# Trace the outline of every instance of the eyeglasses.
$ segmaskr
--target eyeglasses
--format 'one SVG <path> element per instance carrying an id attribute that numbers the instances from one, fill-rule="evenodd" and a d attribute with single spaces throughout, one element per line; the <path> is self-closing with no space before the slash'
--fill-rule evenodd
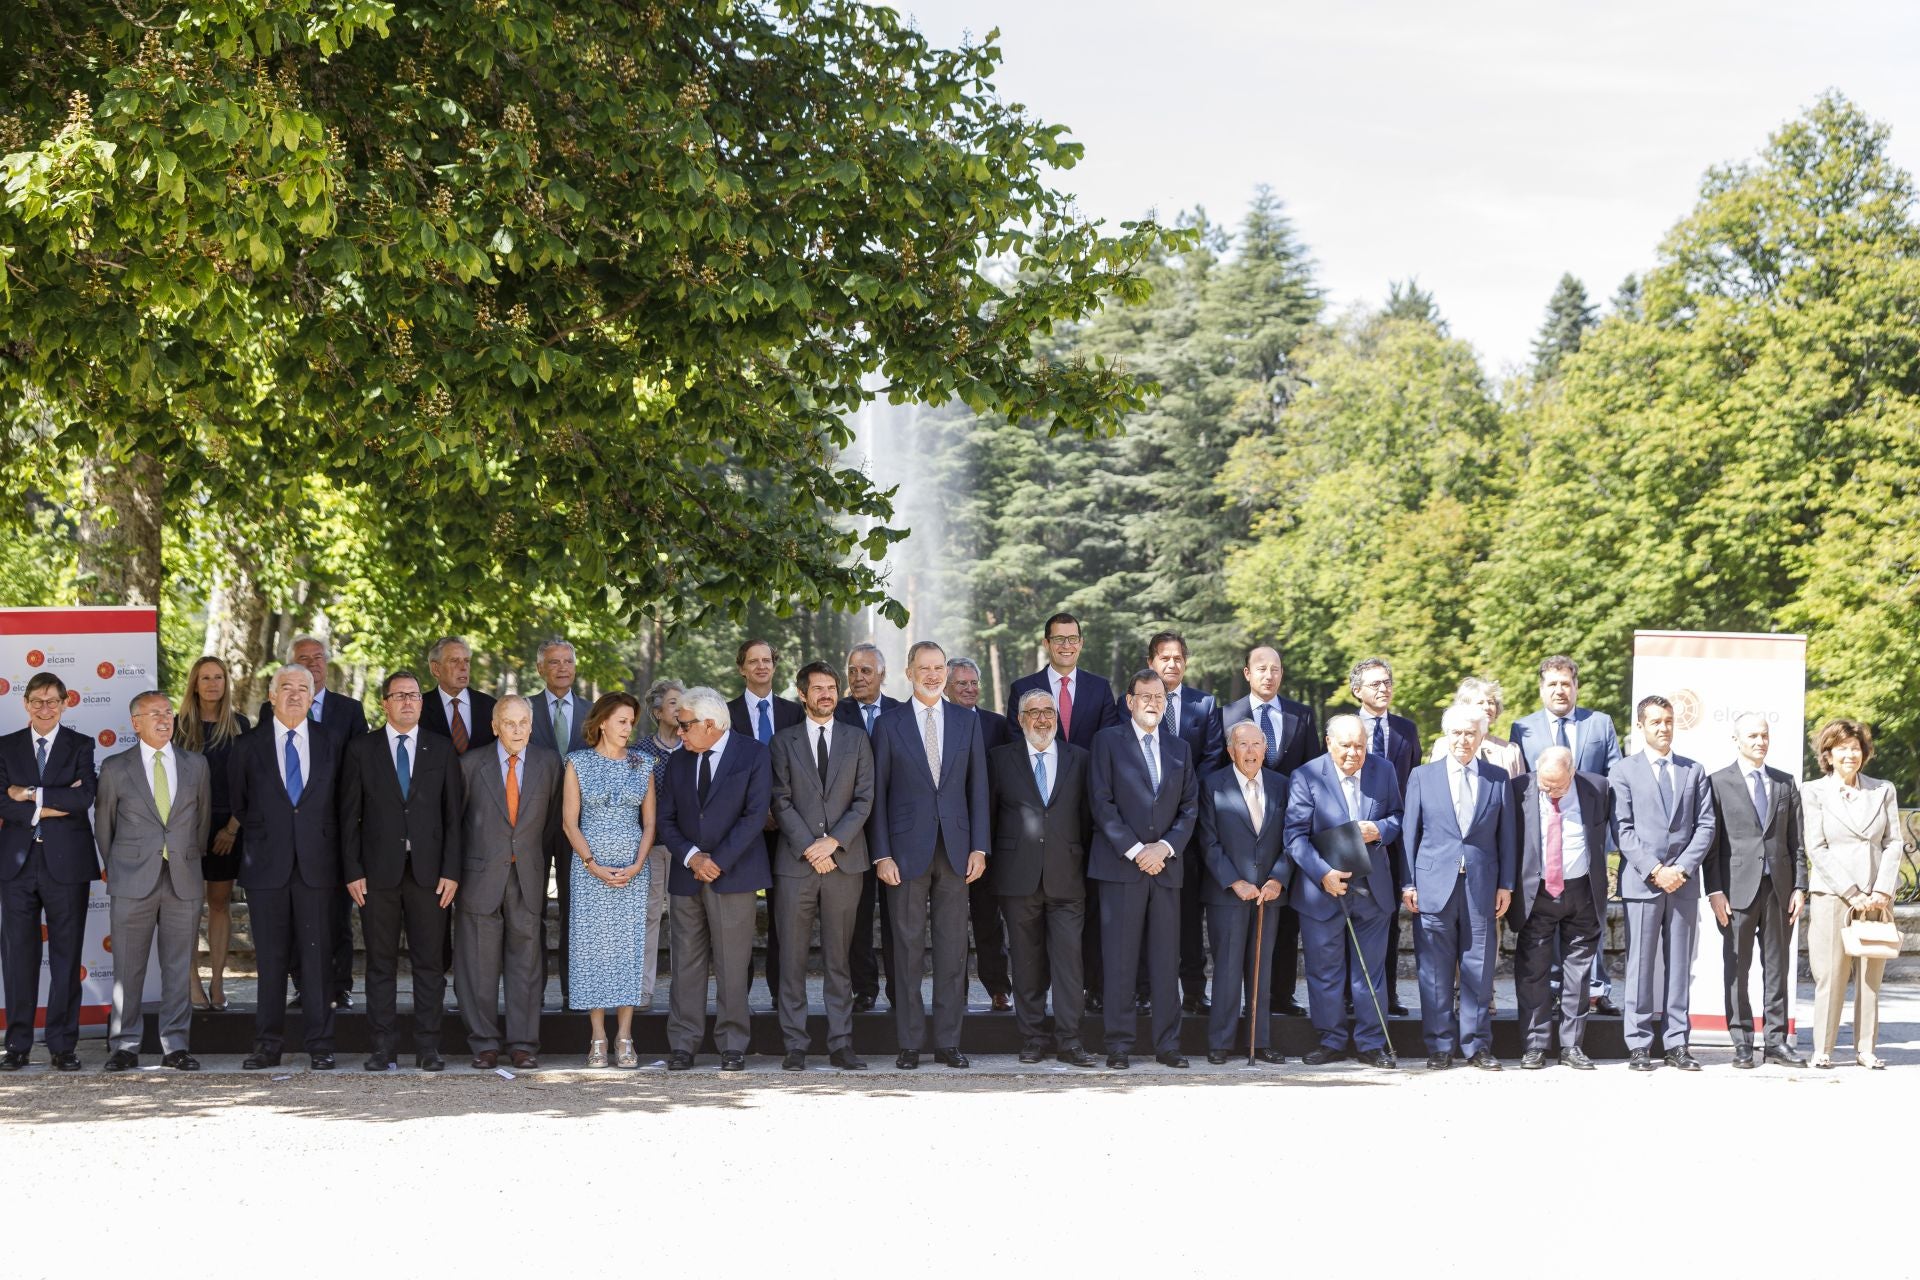
<path id="1" fill-rule="evenodd" d="M 1151 693 L 1130 695 L 1134 701 L 1148 706 L 1164 705 L 1167 699 L 1164 693 L 1155 694 Z"/>
<path id="2" fill-rule="evenodd" d="M 1039 720 L 1050 720 L 1056 718 L 1056 711 L 1051 708 L 1033 708 L 1019 713 L 1024 718 Z"/>
<path id="3" fill-rule="evenodd" d="M 405 703 L 410 702 L 418 702 L 422 700 L 423 695 L 417 692 L 412 693 L 392 692 L 384 696 L 384 700 L 388 700 Z"/>
<path id="4" fill-rule="evenodd" d="M 675 723 L 679 730 L 683 733 L 691 728 L 695 724 L 695 720 L 691 717 L 684 719 L 676 718 Z"/>
<path id="5" fill-rule="evenodd" d="M 1392 688 L 1394 682 L 1390 677 L 1363 682 L 1360 687 L 1365 689 L 1382 690 Z"/>
<path id="6" fill-rule="evenodd" d="M 1055 635 L 1047 637 L 1047 644 L 1069 647 L 1081 646 L 1084 637 L 1078 635 Z"/>
<path id="7" fill-rule="evenodd" d="M 64 705 L 64 699 L 56 698 L 35 698 L 26 700 L 26 705 L 30 708 L 38 710 L 51 710 Z"/>

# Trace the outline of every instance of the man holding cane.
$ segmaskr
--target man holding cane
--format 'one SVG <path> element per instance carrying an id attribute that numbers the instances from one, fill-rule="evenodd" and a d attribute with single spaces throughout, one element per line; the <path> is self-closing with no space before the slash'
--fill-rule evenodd
<path id="1" fill-rule="evenodd" d="M 1208 1061 L 1216 1066 L 1229 1060 L 1246 988 L 1251 1058 L 1277 1064 L 1285 1057 L 1271 1048 L 1271 1008 L 1260 996 L 1261 975 L 1270 973 L 1278 929 L 1267 919 L 1269 903 L 1277 906 L 1294 871 L 1283 844 L 1289 783 L 1284 775 L 1262 768 L 1267 742 L 1258 725 L 1242 719 L 1228 735 L 1229 766 L 1209 773 L 1201 786 L 1198 837 L 1207 872 L 1202 890 L 1213 957 L 1213 989 L 1208 1031 Z"/>

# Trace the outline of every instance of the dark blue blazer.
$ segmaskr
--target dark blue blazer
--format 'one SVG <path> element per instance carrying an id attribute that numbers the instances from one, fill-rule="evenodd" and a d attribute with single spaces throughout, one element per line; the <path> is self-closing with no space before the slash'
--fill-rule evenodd
<path id="1" fill-rule="evenodd" d="M 684 862 L 696 848 L 708 854 L 722 869 L 722 875 L 707 886 L 721 893 L 753 892 L 773 886 L 765 834 L 772 796 L 771 752 L 752 736 L 730 731 L 704 808 L 698 800 L 699 754 L 685 748 L 669 755 L 659 780 L 656 808 L 660 841 L 669 852 L 669 893 L 695 897 L 702 886 Z"/>
<path id="2" fill-rule="evenodd" d="M 985 749 L 989 752 L 1020 737 L 1009 720 L 998 712 L 983 708 L 976 708 Z"/>
<path id="3" fill-rule="evenodd" d="M 1221 711 L 1213 695 L 1183 685 L 1173 695 L 1180 700 L 1178 736 L 1188 744 L 1197 768 L 1203 775 L 1227 763 L 1224 741 L 1224 729 Z M 1117 707 L 1122 722 L 1130 718 L 1122 701 Z M 1163 717 L 1160 728 L 1163 735 L 1168 735 L 1167 722 Z"/>
<path id="4" fill-rule="evenodd" d="M 1134 724 L 1130 722 L 1107 729 L 1096 738 L 1092 755 L 1090 802 L 1094 833 L 1089 853 L 1088 876 L 1093 879 L 1124 882 L 1151 880 L 1175 889 L 1183 884 L 1187 849 L 1198 823 L 1199 781 L 1188 746 L 1178 738 L 1159 737 L 1161 787 L 1155 793 Z M 1149 876 L 1123 855 L 1136 843 L 1148 843 L 1165 840 L 1175 855 L 1158 876 Z"/>
<path id="5" fill-rule="evenodd" d="M 1505 770 L 1476 757 L 1471 765 L 1476 781 L 1475 811 L 1466 833 L 1460 831 L 1451 793 L 1449 763 L 1446 759 L 1416 767 L 1410 778 L 1401 832 L 1409 878 L 1402 883 L 1416 888 L 1420 911 L 1437 911 L 1447 906 L 1461 878 L 1459 868 L 1464 858 L 1469 905 L 1475 912 L 1490 911 L 1496 890 L 1515 888 L 1519 826 L 1512 780 Z"/>
<path id="6" fill-rule="evenodd" d="M 1400 794 L 1404 798 L 1412 770 L 1421 760 L 1418 751 L 1418 732 L 1415 723 L 1406 717 L 1389 712 L 1387 716 L 1387 757 L 1393 768 Z M 1363 715 L 1359 706 L 1350 706 L 1335 714 Z M 1370 757 L 1374 755 L 1372 739 L 1368 737 L 1368 750 Z"/>
<path id="7" fill-rule="evenodd" d="M 1315 756 L 1324 753 L 1324 744 L 1314 722 L 1311 711 L 1304 703 L 1278 696 L 1275 700 L 1280 716 L 1278 754 L 1270 768 L 1288 776 Z M 1224 761 L 1224 733 L 1241 720 L 1254 720 L 1251 695 L 1233 702 L 1222 711 L 1221 721 L 1223 738 L 1221 755 Z"/>
<path id="8" fill-rule="evenodd" d="M 1324 754 L 1308 762 L 1291 777 L 1286 819 L 1286 838 L 1289 856 L 1302 873 L 1293 884 L 1292 903 L 1297 911 L 1320 921 L 1340 914 L 1342 901 L 1325 893 L 1320 883 L 1331 869 L 1313 846 L 1311 834 L 1350 821 L 1332 758 Z M 1379 829 L 1380 841 L 1368 846 L 1372 864 L 1369 875 L 1350 880 L 1345 901 L 1354 913 L 1363 917 L 1394 909 L 1403 875 L 1397 850 L 1403 814 L 1401 795 L 1391 765 L 1369 753 L 1360 770 L 1361 820 L 1372 821 Z"/>
<path id="9" fill-rule="evenodd" d="M 751 699 L 753 706 L 749 706 L 750 696 L 745 691 L 728 702 L 732 730 L 757 740 L 755 721 L 758 699 Z M 801 722 L 805 717 L 804 708 L 797 701 L 769 694 L 769 714 L 774 733 Z"/>
<path id="10" fill-rule="evenodd" d="M 850 695 L 841 698 L 835 709 L 834 717 L 838 722 L 850 724 L 865 730 L 865 717 L 858 704 Z M 878 700 L 881 714 L 891 707 L 900 705 L 900 701 L 883 693 Z"/>
<path id="11" fill-rule="evenodd" d="M 1236 906 L 1242 901 L 1229 889 L 1232 882 L 1243 880 L 1258 888 L 1271 878 L 1290 885 L 1295 870 L 1285 851 L 1285 814 L 1290 788 L 1288 777 L 1272 770 L 1261 770 L 1265 801 L 1260 832 L 1255 834 L 1238 770 L 1231 765 L 1208 774 L 1200 783 L 1199 841 L 1208 873 L 1201 888 L 1204 903 Z"/>
<path id="12" fill-rule="evenodd" d="M 345 744 L 339 735 L 309 721 L 308 730 L 308 770 L 297 807 L 289 798 L 280 774 L 279 756 L 284 738 L 280 723 L 269 714 L 255 729 L 238 740 L 229 758 L 229 784 L 233 815 L 241 821 L 244 841 L 238 881 L 243 888 L 278 889 L 288 887 L 297 871 L 301 883 L 312 888 L 338 888 L 343 882 L 338 832 L 337 803 Z"/>
<path id="13" fill-rule="evenodd" d="M 34 802 L 10 800 L 5 793 L 9 786 L 43 787 L 45 807 L 60 809 L 68 816 L 42 819 L 43 852 L 51 878 L 63 884 L 76 885 L 100 879 L 100 864 L 88 814 L 95 797 L 97 779 L 93 738 L 60 724 L 49 741 L 47 766 L 43 777 L 36 759 L 34 737 L 30 728 L 0 737 L 0 880 L 13 880 L 25 867 L 33 838 Z"/>
<path id="14" fill-rule="evenodd" d="M 1616 728 L 1608 715 L 1577 705 L 1569 718 L 1573 721 L 1576 771 L 1605 776 L 1623 757 Z M 1543 708 L 1513 722 L 1509 731 L 1510 740 L 1518 747 L 1529 770 L 1536 770 L 1539 755 L 1554 744 L 1553 720 Z"/>
<path id="15" fill-rule="evenodd" d="M 1122 710 L 1117 710 L 1114 691 L 1106 678 L 1078 668 L 1073 679 L 1074 697 L 1071 733 L 1065 740 L 1090 751 L 1097 733 L 1106 728 L 1126 721 L 1131 718 Z M 1047 671 L 1043 669 L 1015 681 L 1010 687 L 1005 715 L 1010 722 L 1017 723 L 1018 701 L 1025 692 L 1035 689 L 1052 693 Z"/>
<path id="16" fill-rule="evenodd" d="M 989 792 L 984 742 L 978 718 L 968 709 L 942 700 L 941 776 L 937 785 L 929 773 L 925 748 L 918 726 L 920 703 L 911 699 L 884 712 L 877 718 L 872 738 L 875 772 L 875 809 L 869 825 L 869 850 L 873 861 L 891 858 L 903 879 L 914 879 L 929 873 L 936 845 L 942 842 L 953 870 L 964 875 L 969 853 L 991 849 Z"/>

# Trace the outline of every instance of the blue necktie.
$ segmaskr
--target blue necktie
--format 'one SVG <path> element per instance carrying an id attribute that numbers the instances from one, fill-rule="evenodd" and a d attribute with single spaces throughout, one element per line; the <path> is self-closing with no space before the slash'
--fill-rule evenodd
<path id="1" fill-rule="evenodd" d="M 37 739 L 36 757 L 37 763 L 37 780 L 44 785 L 44 775 L 47 758 L 47 739 L 43 736 Z M 37 841 L 41 838 L 41 825 L 36 821 L 32 833 L 33 839 Z"/>
<path id="2" fill-rule="evenodd" d="M 1043 803 L 1050 803 L 1050 794 L 1045 765 L 1045 754 L 1036 752 L 1034 759 L 1034 778 Z"/>
<path id="3" fill-rule="evenodd" d="M 1563 717 L 1556 717 L 1555 722 L 1555 745 L 1562 748 L 1570 748 L 1566 730 L 1567 720 Z"/>
<path id="4" fill-rule="evenodd" d="M 1373 740 L 1372 751 L 1384 759 L 1387 753 L 1384 717 L 1375 717 L 1373 724 Z"/>
<path id="5" fill-rule="evenodd" d="M 410 765 L 407 748 L 407 735 L 403 734 L 398 737 L 397 742 L 396 768 L 399 788 L 403 801 L 409 798 L 410 786 Z"/>
<path id="6" fill-rule="evenodd" d="M 1179 690 L 1175 689 L 1168 698 L 1165 719 L 1169 733 L 1174 736 L 1178 736 L 1179 729 L 1178 724 Z"/>
<path id="7" fill-rule="evenodd" d="M 756 733 L 758 740 L 763 744 L 770 743 L 773 733 L 773 729 L 769 713 L 769 701 L 763 698 L 759 701 L 758 719 Z"/>
<path id="8" fill-rule="evenodd" d="M 1259 710 L 1260 727 L 1266 739 L 1267 747 L 1265 755 L 1265 763 L 1269 768 L 1276 762 L 1279 747 L 1271 715 L 1272 703 L 1262 704 Z"/>
<path id="9" fill-rule="evenodd" d="M 872 733 L 875 720 L 879 707 L 877 702 L 864 705 L 862 709 L 864 720 L 865 730 L 870 737 Z"/>
<path id="10" fill-rule="evenodd" d="M 1756 769 L 1751 772 L 1752 793 L 1757 818 L 1763 829 L 1766 824 L 1768 815 L 1768 803 L 1761 771 Z"/>
<path id="11" fill-rule="evenodd" d="M 1662 758 L 1656 761 L 1656 786 L 1665 810 L 1666 816 L 1670 819 L 1674 809 L 1674 793 L 1668 770 L 1669 760 Z"/>
<path id="12" fill-rule="evenodd" d="M 286 789 L 291 803 L 297 806 L 303 790 L 303 783 L 299 755 L 295 747 L 296 731 L 289 729 L 286 738 L 284 767 Z"/>
<path id="13" fill-rule="evenodd" d="M 1161 782 L 1151 734 L 1142 734 L 1141 741 L 1153 792 L 1156 796 L 1160 788 Z"/>

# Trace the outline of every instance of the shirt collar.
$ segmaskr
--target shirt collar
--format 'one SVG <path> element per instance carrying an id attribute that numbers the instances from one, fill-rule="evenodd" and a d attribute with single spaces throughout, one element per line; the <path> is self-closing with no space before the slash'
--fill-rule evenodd
<path id="1" fill-rule="evenodd" d="M 396 726 L 389 723 L 385 727 L 389 742 L 390 750 L 396 744 L 403 731 L 398 730 Z M 420 735 L 420 731 L 417 725 L 412 729 L 404 731 L 410 742 L 417 746 Z"/>
<path id="2" fill-rule="evenodd" d="M 500 765 L 504 770 L 508 759 L 511 754 L 501 741 L 496 738 L 497 758 Z M 524 760 L 524 750 L 518 756 Z"/>

